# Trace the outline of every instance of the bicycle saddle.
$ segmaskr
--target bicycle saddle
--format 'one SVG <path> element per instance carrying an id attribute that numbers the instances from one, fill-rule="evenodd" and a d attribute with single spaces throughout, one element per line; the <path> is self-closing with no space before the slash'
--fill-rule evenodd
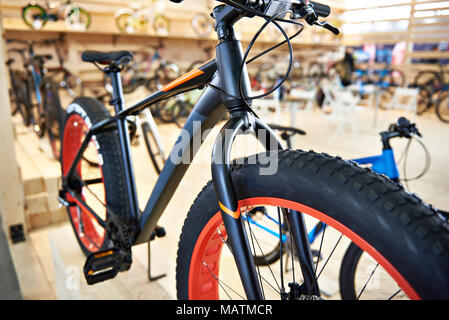
<path id="1" fill-rule="evenodd" d="M 291 127 L 287 127 L 274 124 L 269 124 L 269 127 L 274 130 L 291 132 L 293 134 L 291 135 L 297 134 L 302 135 L 306 135 L 306 132 L 298 128 Z"/>
<path id="2" fill-rule="evenodd" d="M 128 51 L 113 51 L 109 52 L 89 51 L 84 51 L 82 54 L 82 60 L 85 62 L 97 62 L 101 64 L 110 64 L 125 65 L 129 63 L 133 58 L 133 54 Z"/>

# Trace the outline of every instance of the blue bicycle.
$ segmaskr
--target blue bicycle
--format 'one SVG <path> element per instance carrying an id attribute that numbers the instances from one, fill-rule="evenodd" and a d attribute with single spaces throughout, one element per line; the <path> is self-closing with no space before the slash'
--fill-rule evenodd
<path id="1" fill-rule="evenodd" d="M 356 83 L 370 84 L 374 84 L 380 86 L 384 88 L 391 87 L 400 87 L 404 86 L 406 81 L 404 73 L 401 70 L 392 68 L 384 68 L 386 69 L 374 70 L 366 70 L 360 69 L 355 71 L 353 76 Z"/>
<path id="2" fill-rule="evenodd" d="M 265 207 L 256 207 L 246 213 L 243 218 L 251 225 L 255 227 L 252 232 L 265 233 L 265 243 L 260 244 L 262 255 L 253 255 L 257 266 L 268 266 L 280 260 L 281 254 L 287 254 L 287 259 L 292 256 L 291 245 L 289 231 L 286 226 L 278 220 L 279 215 Z M 388 177 L 392 180 L 398 182 L 400 177 L 398 166 L 390 141 L 395 138 L 405 138 L 410 140 L 404 152 L 407 156 L 410 144 L 414 136 L 422 137 L 415 124 L 402 117 L 394 124 L 390 125 L 388 130 L 380 133 L 383 149 L 380 155 L 355 159 L 353 161 L 362 166 L 370 166 L 372 170 Z M 361 280 L 357 273 L 360 266 L 363 252 L 357 245 L 351 242 L 344 255 L 341 266 L 339 277 L 340 293 L 343 299 L 359 299 L 368 286 L 368 282 L 372 279 L 375 271 L 378 267 L 377 262 L 368 273 L 368 279 Z M 311 245 L 319 241 L 324 235 L 327 225 L 323 222 L 319 222 L 313 226 L 308 234 L 308 240 Z M 306 134 L 302 130 L 288 131 L 294 129 L 270 125 L 281 132 L 281 137 L 286 141 L 289 148 L 291 147 L 291 135 Z M 430 156 L 424 145 L 420 142 L 426 153 L 426 165 L 421 174 L 411 179 L 405 178 L 401 180 L 405 182 L 422 177 L 427 172 L 430 161 Z M 313 258 L 316 264 L 322 259 L 320 243 L 320 250 L 312 250 Z M 366 269 L 363 276 L 366 277 Z"/>

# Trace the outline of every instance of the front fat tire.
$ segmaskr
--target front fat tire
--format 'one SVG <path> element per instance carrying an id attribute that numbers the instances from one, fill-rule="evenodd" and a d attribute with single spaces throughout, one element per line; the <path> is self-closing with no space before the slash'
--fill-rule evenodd
<path id="1" fill-rule="evenodd" d="M 449 299 L 449 274 L 447 270 L 449 263 L 449 228 L 447 222 L 434 209 L 422 202 L 419 198 L 404 191 L 402 187 L 385 177 L 346 161 L 323 154 L 311 152 L 286 150 L 278 153 L 278 170 L 276 175 L 270 176 L 259 175 L 260 163 L 253 157 L 246 159 L 244 164 L 232 165 L 232 179 L 238 200 L 267 197 L 286 200 L 312 208 L 340 224 L 339 230 L 351 239 L 358 237 L 378 252 L 410 285 L 412 298 L 435 299 Z M 219 211 L 213 186 L 210 182 L 198 196 L 191 208 L 186 219 L 179 242 L 176 277 L 178 299 L 189 299 L 189 275 L 193 252 L 202 231 L 208 223 Z M 342 230 L 341 225 L 348 229 L 352 234 Z"/>

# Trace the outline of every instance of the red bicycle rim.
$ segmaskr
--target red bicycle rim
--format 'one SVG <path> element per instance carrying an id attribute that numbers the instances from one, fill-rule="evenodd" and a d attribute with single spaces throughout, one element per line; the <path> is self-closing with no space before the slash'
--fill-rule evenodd
<path id="1" fill-rule="evenodd" d="M 217 212 L 206 225 L 198 238 L 193 251 L 189 272 L 189 280 L 188 285 L 189 299 L 196 300 L 215 300 L 219 299 L 219 285 L 215 275 L 219 280 L 219 267 L 222 248 L 224 243 L 222 237 L 226 238 L 226 233 L 222 222 L 221 213 Z M 344 225 L 319 211 L 299 203 L 279 198 L 265 197 L 257 197 L 255 198 L 250 198 L 239 201 L 239 208 L 248 207 L 269 206 L 282 207 L 301 212 L 317 219 L 325 223 L 343 234 L 350 239 L 377 261 L 389 274 L 397 283 L 407 295 L 411 299 L 421 299 L 415 291 L 400 273 L 373 247 L 362 238 Z"/>
<path id="2" fill-rule="evenodd" d="M 67 198 L 68 202 L 73 202 L 78 203 L 78 205 L 69 207 L 69 213 L 76 232 L 80 240 L 86 249 L 91 252 L 96 252 L 102 247 L 105 239 L 105 230 L 101 227 L 93 216 L 74 198 L 69 194 L 67 194 Z M 78 114 L 73 115 L 67 120 L 64 132 L 63 141 L 63 145 L 62 166 L 64 175 L 66 175 L 75 158 L 77 153 L 80 148 L 85 135 L 84 133 L 88 127 L 83 118 Z M 81 161 L 77 168 L 78 173 L 82 180 L 82 174 Z M 84 231 L 80 230 L 80 222 L 82 222 Z M 103 171 L 100 165 L 101 176 L 103 179 Z M 105 198 L 103 203 L 106 203 Z"/>

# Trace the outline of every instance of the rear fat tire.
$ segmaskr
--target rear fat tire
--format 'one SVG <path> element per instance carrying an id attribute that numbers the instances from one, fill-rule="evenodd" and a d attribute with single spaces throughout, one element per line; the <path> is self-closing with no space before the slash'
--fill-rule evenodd
<path id="1" fill-rule="evenodd" d="M 125 180 L 125 171 L 123 166 L 121 149 L 117 130 L 109 130 L 95 135 L 99 157 L 102 159 L 101 164 L 105 194 L 105 202 L 116 214 L 121 216 L 126 223 L 129 216 L 130 203 L 124 182 Z M 65 160 L 68 150 L 65 149 L 69 141 L 66 135 L 66 130 L 67 124 L 71 117 L 76 116 L 81 116 L 88 128 L 97 123 L 110 117 L 110 115 L 106 108 L 96 99 L 82 97 L 74 100 L 67 110 L 66 118 L 64 122 L 64 131 L 62 143 L 61 164 L 63 175 L 68 169 L 68 165 Z M 86 255 L 92 253 L 82 242 L 76 230 L 70 215 L 70 208 L 68 208 L 69 220 L 70 220 L 80 247 Z M 102 246 L 98 250 L 109 248 L 108 236 L 105 232 L 105 238 Z"/>
<path id="2" fill-rule="evenodd" d="M 278 173 L 272 177 L 259 175 L 260 166 L 253 157 L 246 159 L 245 164 L 232 165 L 232 179 L 238 200 L 265 197 L 276 198 L 295 202 L 316 210 L 346 227 L 382 255 L 409 284 L 421 299 L 449 299 L 449 225 L 436 210 L 422 202 L 419 198 L 404 191 L 402 187 L 385 177 L 346 161 L 323 154 L 311 152 L 286 150 L 278 153 L 279 162 Z M 193 252 L 202 231 L 208 223 L 219 211 L 215 192 L 210 182 L 198 196 L 191 208 L 185 221 L 179 243 L 176 274 L 178 299 L 189 299 L 189 275 Z"/>

